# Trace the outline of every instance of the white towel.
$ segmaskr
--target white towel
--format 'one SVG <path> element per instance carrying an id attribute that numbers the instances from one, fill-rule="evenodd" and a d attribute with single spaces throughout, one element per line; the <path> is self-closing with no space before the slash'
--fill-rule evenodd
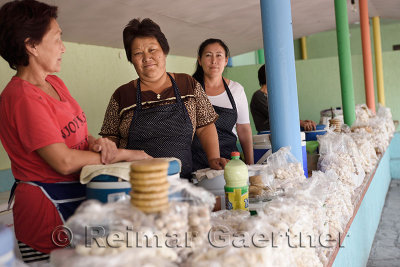
<path id="1" fill-rule="evenodd" d="M 104 165 L 88 165 L 83 167 L 80 176 L 80 181 L 82 184 L 86 184 L 90 182 L 94 177 L 101 175 L 110 175 L 115 176 L 124 180 L 129 181 L 130 179 L 129 173 L 130 171 L 130 166 L 132 162 L 121 162 L 117 163 Z"/>
<path id="2" fill-rule="evenodd" d="M 82 184 L 86 184 L 90 182 L 94 177 L 101 175 L 108 175 L 115 176 L 122 179 L 126 181 L 130 181 L 130 166 L 133 162 L 121 162 L 117 163 L 104 165 L 101 164 L 97 165 L 88 165 L 83 167 L 80 176 L 80 181 Z M 161 158 L 170 161 L 177 160 L 181 166 L 182 165 L 180 160 L 176 158 Z"/>

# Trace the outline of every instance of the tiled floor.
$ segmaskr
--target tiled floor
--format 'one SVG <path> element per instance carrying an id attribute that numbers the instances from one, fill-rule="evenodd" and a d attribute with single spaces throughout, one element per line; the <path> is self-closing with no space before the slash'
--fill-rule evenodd
<path id="1" fill-rule="evenodd" d="M 367 265 L 369 267 L 396 267 L 400 266 L 400 180 L 392 180 L 389 189 L 386 199 L 381 218 L 370 253 Z"/>

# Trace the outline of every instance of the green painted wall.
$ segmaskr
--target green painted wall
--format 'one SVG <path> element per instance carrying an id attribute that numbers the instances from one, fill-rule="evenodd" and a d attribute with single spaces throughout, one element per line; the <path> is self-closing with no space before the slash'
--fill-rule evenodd
<path id="1" fill-rule="evenodd" d="M 257 56 L 256 52 L 258 51 L 254 51 L 250 52 L 239 55 L 232 57 L 232 62 L 233 66 L 251 65 L 256 64 L 257 64 Z"/>
<path id="2" fill-rule="evenodd" d="M 307 36 L 307 51 L 308 59 L 324 58 L 329 57 L 337 57 L 337 50 L 336 29 Z M 393 45 L 400 44 L 400 24 L 398 21 L 386 20 L 381 20 L 381 28 L 382 50 L 384 52 L 388 52 L 393 50 Z M 360 25 L 350 25 L 349 31 L 350 35 L 351 55 L 358 55 L 362 54 Z M 233 66 L 237 66 L 257 64 L 256 57 L 257 59 L 256 51 L 246 53 L 232 57 Z M 296 60 L 301 60 L 301 50 L 300 39 L 294 39 L 294 51 Z M 370 29 L 371 45 L 372 51 L 374 51 L 373 38 L 372 22 L 370 22 Z"/>
<path id="3" fill-rule="evenodd" d="M 241 66 L 258 64 L 258 56 L 257 51 L 258 50 L 246 53 L 232 57 L 232 62 L 233 66 Z M 301 59 L 301 48 L 299 39 L 295 39 L 294 41 L 295 60 Z"/>
<path id="4" fill-rule="evenodd" d="M 107 105 L 112 94 L 119 86 L 137 77 L 134 67 L 127 61 L 124 49 L 119 49 L 97 46 L 65 42 L 66 48 L 66 52 L 63 57 L 62 68 L 61 72 L 57 74 L 65 83 L 73 96 L 81 106 L 87 117 L 89 130 L 92 135 L 97 136 L 103 121 L 104 116 Z M 169 55 L 167 58 L 167 70 L 171 72 L 180 72 L 192 74 L 195 68 L 195 58 L 182 57 Z M 15 73 L 9 66 L 7 62 L 0 58 L 0 93 Z M 0 146 L 0 170 L 5 169 L 10 167 L 10 162 L 1 144 Z"/>
<path id="5" fill-rule="evenodd" d="M 336 31 L 332 30 L 308 36 L 307 37 L 307 43 L 308 57 L 309 59 L 313 58 L 330 57 L 337 56 L 337 50 Z M 381 20 L 381 29 L 382 51 L 385 52 L 392 51 L 393 45 L 400 44 L 400 24 L 396 21 L 389 21 Z M 350 34 L 351 53 L 354 55 L 362 54 L 361 38 L 360 25 L 351 25 L 349 30 Z M 370 28 L 371 46 L 373 52 L 374 50 L 372 21 L 370 21 Z"/>
<path id="6" fill-rule="evenodd" d="M 310 119 L 319 122 L 320 118 L 320 111 L 327 108 L 341 106 L 341 94 L 338 61 L 338 57 L 330 57 L 307 60 L 297 60 L 296 65 L 297 87 L 298 91 L 300 120 Z M 399 91 L 400 83 L 400 50 L 393 52 L 383 52 L 383 60 L 385 91 L 386 105 L 391 108 L 394 119 L 400 120 L 400 95 Z M 240 83 L 244 86 L 249 103 L 253 93 L 259 89 L 257 74 L 258 68 L 262 65 L 253 65 L 228 68 L 225 71 L 225 76 Z M 365 95 L 362 60 L 362 55 L 353 55 L 352 60 L 353 80 L 356 104 L 365 103 Z M 254 125 L 251 117 L 252 131 L 256 133 Z M 377 103 L 377 95 L 375 99 Z"/>

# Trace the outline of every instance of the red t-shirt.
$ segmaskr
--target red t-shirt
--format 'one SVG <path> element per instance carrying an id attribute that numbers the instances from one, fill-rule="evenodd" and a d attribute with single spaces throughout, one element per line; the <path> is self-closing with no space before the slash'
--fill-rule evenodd
<path id="1" fill-rule="evenodd" d="M 54 99 L 35 86 L 17 77 L 13 77 L 1 94 L 0 99 L 0 139 L 11 161 L 11 166 L 14 177 L 19 180 L 26 181 L 37 181 L 46 183 L 79 180 L 79 173 L 63 175 L 56 172 L 37 154 L 37 149 L 56 143 L 64 143 L 71 149 L 88 150 L 88 134 L 86 118 L 84 113 L 78 104 L 72 97 L 65 85 L 57 76 L 49 75 L 46 79 L 54 88 L 59 95 L 61 100 Z M 15 193 L 15 203 L 13 209 L 15 230 L 17 239 L 44 253 L 49 253 L 55 246 L 51 239 L 51 234 L 55 227 L 62 224 L 61 220 L 55 207 L 46 197 L 38 187 L 25 184 L 19 184 Z"/>

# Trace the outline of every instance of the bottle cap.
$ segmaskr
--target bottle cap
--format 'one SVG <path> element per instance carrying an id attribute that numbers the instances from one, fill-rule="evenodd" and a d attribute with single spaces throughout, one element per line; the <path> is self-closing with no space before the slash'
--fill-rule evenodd
<path id="1" fill-rule="evenodd" d="M 236 151 L 232 151 L 234 152 L 231 152 L 231 157 L 236 156 L 240 156 L 240 153 Z"/>

